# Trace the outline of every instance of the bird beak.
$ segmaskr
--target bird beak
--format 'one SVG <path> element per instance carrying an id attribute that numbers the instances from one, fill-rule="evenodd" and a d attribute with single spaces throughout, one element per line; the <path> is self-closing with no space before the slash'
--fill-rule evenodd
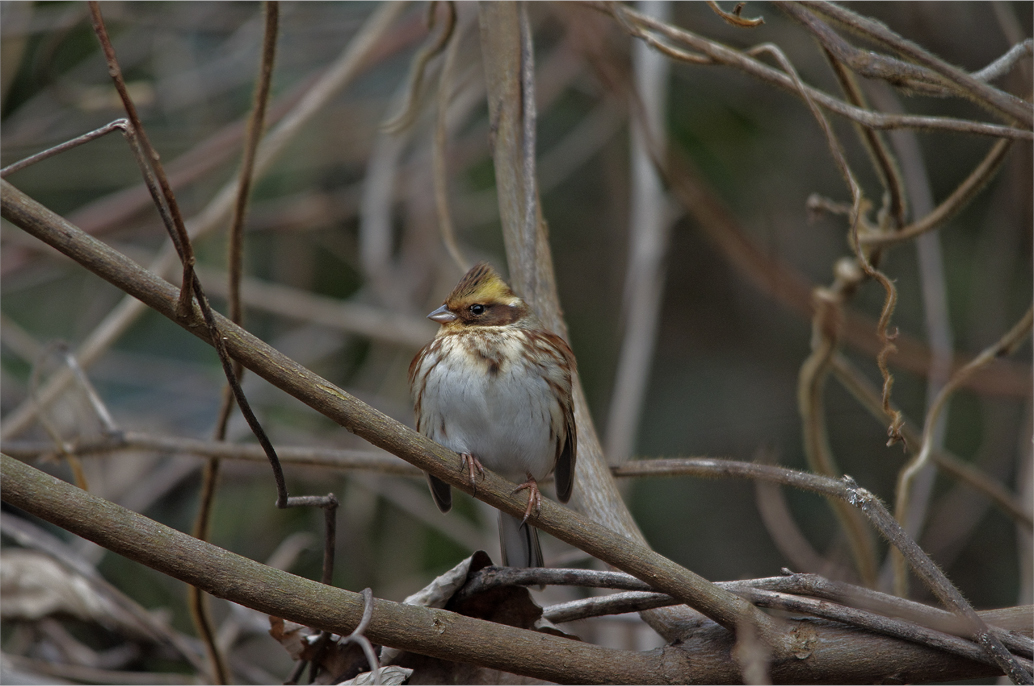
<path id="1" fill-rule="evenodd" d="M 441 324 L 445 324 L 456 320 L 457 316 L 452 312 L 448 310 L 446 305 L 443 305 L 428 315 L 427 316 L 428 318 Z"/>

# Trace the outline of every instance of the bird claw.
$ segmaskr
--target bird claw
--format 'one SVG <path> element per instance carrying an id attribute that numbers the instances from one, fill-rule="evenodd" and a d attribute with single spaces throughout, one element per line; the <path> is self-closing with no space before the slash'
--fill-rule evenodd
<path id="1" fill-rule="evenodd" d="M 476 495 L 476 476 L 479 472 L 484 479 L 485 474 L 484 469 L 480 462 L 476 457 L 469 453 L 461 453 L 461 472 L 464 468 L 468 473 L 473 491 Z"/>
<path id="2" fill-rule="evenodd" d="M 512 493 L 513 495 L 522 490 L 529 490 L 529 495 L 528 504 L 523 518 L 521 522 L 524 525 L 534 510 L 536 515 L 540 513 L 542 497 L 536 481 L 533 477 L 529 475 L 528 480 L 517 487 Z"/>

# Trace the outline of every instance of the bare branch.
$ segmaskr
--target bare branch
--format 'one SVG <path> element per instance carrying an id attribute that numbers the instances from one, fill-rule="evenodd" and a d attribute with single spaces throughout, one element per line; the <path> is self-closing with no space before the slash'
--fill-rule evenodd
<path id="1" fill-rule="evenodd" d="M 716 2 L 712 0 L 708 0 L 708 4 L 715 13 L 728 23 L 734 26 L 744 28 L 753 28 L 759 26 L 764 23 L 763 18 L 759 17 L 753 19 L 749 19 L 742 17 L 741 13 L 746 3 L 742 2 L 737 3 L 732 12 L 727 12 L 721 9 Z"/>
<path id="2" fill-rule="evenodd" d="M 127 557 L 247 607 L 346 636 L 360 624 L 367 605 L 359 594 L 319 584 L 260 564 L 198 540 L 77 489 L 4 455 L 1 459 L 5 500 Z M 725 633 L 715 634 L 713 624 L 698 630 L 692 660 L 676 656 L 671 651 L 642 653 L 609 649 L 582 642 L 465 617 L 448 611 L 375 599 L 365 635 L 374 642 L 432 656 L 472 663 L 555 681 L 685 683 L 691 681 L 722 683 L 742 678 L 730 655 Z M 887 673 L 887 665 L 910 681 L 933 680 L 951 674 L 991 675 L 986 666 L 899 640 L 869 635 L 858 649 L 880 658 L 865 665 L 846 646 L 859 640 L 858 631 L 828 624 L 787 621 L 810 639 L 797 654 L 772 664 L 773 680 L 802 683 L 848 673 L 852 681 L 872 681 Z M 444 627 L 448 631 L 427 632 L 426 627 Z"/>
<path id="3" fill-rule="evenodd" d="M 874 40 L 925 66 L 943 76 L 958 87 L 962 93 L 981 106 L 998 112 L 1008 119 L 1014 119 L 1029 128 L 1034 126 L 1034 110 L 1030 103 L 995 88 L 939 58 L 910 41 L 898 35 L 879 22 L 860 15 L 833 3 L 808 1 L 801 3 L 814 12 L 825 16 L 864 36 Z"/>
<path id="4" fill-rule="evenodd" d="M 452 36 L 456 23 L 456 10 L 452 0 L 447 0 L 444 4 L 446 8 L 446 17 L 445 24 L 440 34 L 419 51 L 413 60 L 410 71 L 407 98 L 402 111 L 381 125 L 381 129 L 387 133 L 396 134 L 410 127 L 416 119 L 422 93 L 423 82 L 428 63 L 442 52 Z M 438 1 L 433 1 L 428 4 L 427 24 L 429 30 L 433 30 L 437 17 Z"/>
<path id="5" fill-rule="evenodd" d="M 859 486 L 848 476 L 839 480 L 766 465 L 704 459 L 700 460 L 656 460 L 629 463 L 615 470 L 618 475 L 661 473 L 670 473 L 677 468 L 683 474 L 703 474 L 742 478 L 763 479 L 808 490 L 844 501 L 861 510 L 877 530 L 901 553 L 918 575 L 941 601 L 966 624 L 971 636 L 980 643 L 987 654 L 1017 683 L 1030 683 L 1032 678 L 1001 643 L 980 618 L 958 590 L 930 558 L 901 527 L 876 496 Z"/>
<path id="6" fill-rule="evenodd" d="M 323 75 L 295 102 L 293 107 L 267 135 L 256 156 L 254 176 L 261 176 L 314 116 L 342 89 L 352 82 L 365 66 L 365 62 L 378 46 L 378 41 L 405 8 L 405 3 L 385 3 L 376 10 Z M 77 357 L 84 368 L 88 368 L 147 308 L 139 301 L 128 296 L 92 331 L 77 351 Z M 208 205 L 189 222 L 188 233 L 195 239 L 215 229 L 229 216 L 236 198 L 237 179 L 223 186 Z M 26 430 L 34 419 L 36 410 L 30 402 L 9 413 L 4 424 L 2 437 L 10 438 Z M 71 375 L 57 375 L 40 393 L 40 403 L 46 407 L 58 397 L 71 379 Z M 150 266 L 151 271 L 163 275 L 174 264 L 175 252 L 164 249 Z"/>
<path id="7" fill-rule="evenodd" d="M 260 446 L 253 444 L 230 443 L 219 441 L 207 441 L 133 431 L 124 431 L 115 436 L 76 442 L 65 447 L 68 451 L 83 457 L 87 457 L 123 451 L 148 450 L 164 453 L 177 453 L 231 460 L 263 462 L 267 459 Z M 423 473 L 404 462 L 382 451 L 303 446 L 282 446 L 277 450 L 281 461 L 286 463 L 352 471 L 363 471 L 396 476 L 421 477 Z M 52 444 L 26 441 L 5 441 L 0 448 L 4 453 L 23 460 L 46 459 L 53 451 Z"/>
<path id="8" fill-rule="evenodd" d="M 937 228 L 967 206 L 970 201 L 995 175 L 1011 146 L 1011 141 L 1001 140 L 993 145 L 987 155 L 966 179 L 937 207 L 917 221 L 894 232 L 859 232 L 858 241 L 865 246 L 891 245 L 910 240 L 924 233 Z"/>
<path id="9" fill-rule="evenodd" d="M 448 198 L 448 172 L 446 160 L 447 136 L 447 115 L 452 96 L 452 80 L 456 67 L 457 58 L 467 24 L 463 24 L 458 30 L 454 30 L 445 57 L 438 86 L 435 129 L 432 150 L 433 176 L 436 208 L 439 226 L 444 244 L 453 260 L 461 271 L 465 272 L 471 265 L 458 246 Z M 455 6 L 450 2 L 451 11 L 455 13 Z"/>
<path id="10" fill-rule="evenodd" d="M 282 572 L 191 537 L 73 487 L 4 455 L 2 459 L 5 501 L 49 519 L 53 523 L 121 554 L 216 595 L 262 612 L 347 636 L 361 623 L 366 605 L 360 595 Z M 370 641 L 447 659 L 481 664 L 512 672 L 557 681 L 573 678 L 585 683 L 604 681 L 671 683 L 680 681 L 679 673 L 649 654 L 609 649 L 561 637 L 522 630 L 441 610 L 405 605 L 376 598 L 365 634 Z M 575 663 L 585 669 L 579 675 L 570 671 Z M 448 631 L 427 631 L 434 626 L 448 627 Z M 563 653 L 566 659 L 545 659 Z"/>
<path id="11" fill-rule="evenodd" d="M 933 446 L 933 432 L 946 401 L 959 386 L 962 380 L 981 367 L 988 364 L 998 357 L 1003 357 L 1011 353 L 1030 333 L 1034 324 L 1034 308 L 1029 308 L 1013 328 L 974 358 L 970 363 L 955 373 L 942 389 L 928 409 L 924 424 L 922 444 L 919 451 L 899 475 L 896 492 L 896 515 L 899 521 L 903 525 L 913 481 L 918 473 L 929 462 Z M 895 582 L 898 595 L 907 595 L 907 572 L 899 561 L 896 565 Z"/>
<path id="12" fill-rule="evenodd" d="M 155 203 L 165 220 L 167 214 L 166 227 L 180 257 L 183 268 L 183 274 L 179 310 L 181 317 L 187 317 L 193 292 L 194 283 L 193 266 L 195 260 L 191 243 L 178 205 L 157 152 L 151 144 L 127 89 L 122 73 L 102 17 L 99 3 L 94 0 L 88 3 L 94 30 L 99 40 L 107 62 L 108 69 L 131 124 L 130 134 L 138 141 L 146 161 L 142 166 L 152 171 L 161 191 L 161 196 L 154 194 Z"/>
<path id="13" fill-rule="evenodd" d="M 1028 38 L 1014 45 L 1006 53 L 983 69 L 973 73 L 973 77 L 981 81 L 989 82 L 1000 78 L 1009 72 L 1021 60 L 1034 54 L 1034 39 Z"/>
<path id="14" fill-rule="evenodd" d="M 933 450 L 931 454 L 933 460 L 941 469 L 987 497 L 1006 514 L 1028 529 L 1034 528 L 1034 518 L 1024 509 L 1024 505 L 1003 485 L 972 465 L 942 450 Z M 883 416 L 882 403 L 880 391 L 863 376 L 842 354 L 837 353 L 832 360 L 832 371 L 841 383 L 869 412 L 878 422 Z M 917 446 L 922 442 L 920 433 L 912 428 L 913 424 L 904 417 L 903 434 L 908 445 Z"/>
<path id="15" fill-rule="evenodd" d="M 476 494 L 460 469 L 460 457 L 361 402 L 286 357 L 237 326 L 213 313 L 224 346 L 247 368 L 336 421 L 363 438 L 502 511 L 518 516 L 525 515 L 526 499 L 514 492 L 514 484 L 486 470 L 485 481 L 479 482 Z M 637 577 L 651 579 L 659 590 L 666 591 L 698 610 L 721 619 L 732 628 L 736 622 L 760 613 L 756 608 L 627 537 L 545 499 L 538 514 L 533 513 L 527 522 Z M 81 231 L 18 191 L 6 181 L 1 181 L 3 217 L 68 255 L 95 273 L 177 322 L 173 306 L 178 295 L 177 290 L 119 253 Z M 779 635 L 772 622 L 763 616 L 758 621 L 759 626 L 768 626 L 771 642 L 777 646 Z M 189 332 L 205 340 L 209 330 L 184 324 Z"/>
<path id="16" fill-rule="evenodd" d="M 767 82 L 795 93 L 799 92 L 791 77 L 758 61 L 748 55 L 704 38 L 686 30 L 653 20 L 621 4 L 605 4 L 592 2 L 586 5 L 614 15 L 631 35 L 647 41 L 652 46 L 677 59 L 697 64 L 721 64 L 734 67 Z M 808 95 L 820 106 L 864 126 L 879 129 L 912 128 L 923 130 L 941 130 L 997 137 L 1034 140 L 1034 132 L 1007 126 L 942 117 L 907 115 L 890 115 L 857 108 L 812 87 L 805 86 Z M 647 29 L 658 33 L 667 39 L 686 45 L 697 52 L 691 53 L 669 46 L 647 33 Z"/>
<path id="17" fill-rule="evenodd" d="M 125 133 L 130 125 L 127 118 L 119 118 L 104 126 L 38 153 L 0 169 L 0 178 L 4 178 L 20 170 L 53 156 L 108 134 L 118 129 Z"/>

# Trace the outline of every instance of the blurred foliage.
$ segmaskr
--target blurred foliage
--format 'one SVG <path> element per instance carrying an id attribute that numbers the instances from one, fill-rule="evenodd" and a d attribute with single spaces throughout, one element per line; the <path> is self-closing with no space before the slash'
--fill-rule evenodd
<path id="1" fill-rule="evenodd" d="M 248 219 L 245 270 L 248 276 L 417 318 L 438 304 L 459 275 L 438 238 L 430 180 L 435 78 L 429 78 L 417 125 L 400 137 L 390 216 L 390 274 L 372 273 L 361 207 L 376 159 L 384 160 L 393 141 L 378 126 L 399 108 L 410 60 L 424 38 L 423 6 L 413 6 L 390 32 L 390 44 L 294 141 L 255 187 Z M 690 219 L 680 215 L 671 234 L 658 338 L 635 451 L 642 457 L 710 455 L 750 461 L 761 448 L 773 450 L 783 465 L 805 469 L 796 396 L 798 369 L 810 350 L 811 323 L 744 279 Z M 583 6 L 534 4 L 540 177 L 557 176 L 542 196 L 570 338 L 599 431 L 603 436 L 623 329 L 622 300 L 628 247 L 629 139 L 626 105 L 602 75 L 604 66 L 627 71 L 630 40 L 611 20 Z M 849 253 L 843 218 L 827 216 L 809 224 L 804 202 L 814 192 L 843 202 L 849 198 L 817 125 L 800 99 L 726 68 L 674 64 L 670 80 L 667 135 L 690 159 L 751 240 L 817 285 L 830 283 L 834 260 Z M 248 115 L 261 42 L 261 10 L 256 3 L 104 2 L 104 16 L 149 135 L 171 173 L 186 174 L 175 190 L 186 217 L 200 212 L 236 173 L 241 145 L 233 135 Z M 6 165 L 122 116 L 83 3 L 3 3 L 2 164 Z M 461 519 L 481 532 L 482 547 L 495 552 L 495 512 L 461 497 L 448 518 L 436 515 L 421 482 L 346 473 L 286 466 L 292 494 L 335 492 L 342 502 L 336 584 L 401 600 L 471 551 L 448 531 Z M 990 185 L 939 233 L 955 349 L 968 356 L 997 339 L 1028 307 L 1032 290 L 1031 145 L 1021 141 Z M 120 428 L 182 437 L 210 439 L 223 381 L 214 351 L 157 314 L 147 313 L 87 371 Z M 751 483 L 673 479 L 636 482 L 625 493 L 646 537 L 658 551 L 712 580 L 775 575 L 787 564 L 760 520 Z M 5 417 L 28 400 L 35 354 L 49 340 L 79 345 L 121 299 L 118 291 L 3 223 L 2 409 Z M 154 209 L 145 204 L 109 219 L 87 214 L 90 205 L 140 183 L 136 163 L 117 133 L 13 174 L 12 184 L 146 265 L 166 239 Z M 938 477 L 923 543 L 978 608 L 1030 602 L 1030 585 L 1021 584 L 1016 528 L 1006 516 L 945 477 Z M 380 410 L 412 425 L 406 378 L 414 345 L 354 335 L 248 304 L 245 326 L 275 346 Z M 474 95 L 451 129 L 448 179 L 454 219 L 466 254 L 505 267 L 495 202 L 476 25 L 467 5 L 456 100 Z M 1031 4 L 855 3 L 850 6 L 969 71 L 980 69 L 1008 50 L 1004 24 L 1031 36 Z M 318 578 L 320 514 L 274 508 L 274 483 L 264 463 L 225 462 L 211 531 L 213 543 L 262 561 L 295 531 L 317 534 L 290 570 Z M 91 491 L 189 532 L 197 506 L 199 458 L 137 451 L 83 458 Z M 951 404 L 945 447 L 1018 491 L 1030 462 L 1031 391 L 1018 395 L 959 393 Z M 374 7 L 372 3 L 283 3 L 270 119 L 279 118 L 342 50 Z M 885 428 L 832 380 L 826 398 L 831 445 L 842 470 L 890 503 L 905 454 L 885 446 Z M 744 14 L 764 16 L 765 25 L 749 31 L 726 26 L 704 3 L 674 3 L 673 23 L 738 48 L 769 41 L 782 46 L 806 82 L 835 94 L 839 90 L 818 48 L 800 27 L 773 7 L 750 4 Z M 276 444 L 366 448 L 356 438 L 250 375 L 243 386 Z M 113 584 L 145 606 L 171 612 L 175 628 L 192 635 L 183 585 L 78 541 L 69 542 Z M 950 193 L 987 152 L 987 138 L 919 132 L 935 203 Z M 902 295 L 892 325 L 922 341 L 927 337 L 914 247 L 911 242 L 887 252 L 882 266 Z M 810 494 L 787 493 L 790 510 L 813 546 L 839 565 L 849 560 L 828 503 Z M 221 601 L 212 603 L 219 623 L 235 618 L 244 628 L 239 649 L 256 667 L 243 679 L 286 676 L 288 657 L 263 642 L 261 622 L 240 620 Z M 621 121 L 574 160 L 549 157 L 594 113 L 610 109 Z M 897 369 L 894 399 L 918 427 L 926 410 L 926 378 Z M 964 100 L 901 96 L 908 112 L 979 118 L 983 112 Z M 849 159 L 872 196 L 879 197 L 877 182 L 848 122 L 833 120 Z M 219 231 L 196 242 L 199 264 L 216 275 L 225 271 L 225 237 Z M 1029 58 L 998 83 L 1007 91 L 1030 97 Z M 883 290 L 868 283 L 851 306 L 875 318 L 883 302 Z M 874 383 L 880 380 L 873 357 L 848 347 L 844 350 Z M 572 559 L 566 546 L 546 540 L 546 560 Z M 253 441 L 239 416 L 230 423 L 232 441 Z M 397 504 L 419 490 L 422 508 L 415 514 Z M 579 22 L 603 28 L 591 46 Z M 17 439 L 47 440 L 38 425 Z M 70 479 L 66 464 L 40 465 Z M 545 598 L 564 599 L 566 591 L 550 589 Z M 66 441 L 84 429 L 66 425 Z M 1031 361 L 1029 341 L 1017 359 Z M 5 627 L 5 651 L 15 638 Z"/>

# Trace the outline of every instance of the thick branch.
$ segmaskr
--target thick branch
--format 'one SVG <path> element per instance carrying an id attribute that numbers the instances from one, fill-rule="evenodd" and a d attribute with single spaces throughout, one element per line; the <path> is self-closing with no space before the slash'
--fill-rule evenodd
<path id="1" fill-rule="evenodd" d="M 127 557 L 220 597 L 256 610 L 343 635 L 349 634 L 362 619 L 362 596 L 277 570 L 201 541 L 90 494 L 4 455 L 0 457 L 5 501 Z M 729 654 L 734 643 L 727 631 L 710 622 L 697 629 L 682 646 L 641 653 L 609 649 L 546 634 L 517 629 L 440 610 L 375 599 L 372 620 L 366 632 L 370 641 L 448 660 L 467 662 L 560 682 L 589 683 L 739 683 L 743 676 Z M 994 675 L 994 668 L 936 650 L 820 620 L 786 620 L 798 652 L 772 665 L 771 676 L 780 683 L 871 683 L 891 678 L 904 682 L 933 681 Z"/>
<path id="2" fill-rule="evenodd" d="M 353 397 L 219 315 L 215 316 L 228 352 L 250 370 L 362 438 L 487 503 L 514 516 L 524 516 L 527 498 L 515 493 L 512 483 L 487 471 L 484 481 L 478 483 L 476 496 L 461 471 L 459 456 Z M 551 501 L 543 500 L 540 512 L 529 519 L 530 524 L 648 583 L 730 628 L 740 619 L 759 612 L 745 601 L 716 586 L 629 538 Z M 178 290 L 103 243 L 91 237 L 2 180 L 2 216 L 206 341 L 207 332 L 195 307 L 192 318 L 178 319 L 175 310 Z"/>
<path id="3" fill-rule="evenodd" d="M 220 597 L 259 611 L 346 636 L 357 626 L 363 614 L 363 600 L 359 594 L 331 587 L 269 567 L 189 536 L 84 491 L 3 454 L 2 458 L 3 500 L 120 554 Z M 660 655 L 608 649 L 582 642 L 475 619 L 442 610 L 375 600 L 372 620 L 365 634 L 373 642 L 448 660 L 467 662 L 553 681 L 587 683 L 647 681 L 651 683 L 678 683 L 683 677 L 677 672 L 668 672 Z"/>

